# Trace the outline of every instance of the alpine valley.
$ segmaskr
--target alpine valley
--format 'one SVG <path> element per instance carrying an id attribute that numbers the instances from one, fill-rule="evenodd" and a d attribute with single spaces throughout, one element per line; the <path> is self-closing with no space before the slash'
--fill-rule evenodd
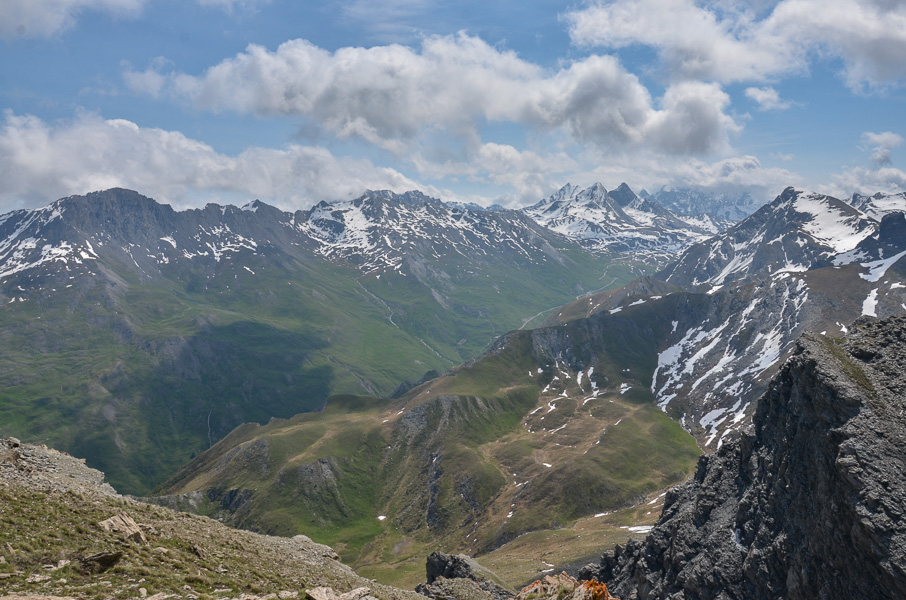
<path id="1" fill-rule="evenodd" d="M 682 222 L 652 204 L 633 209 L 631 219 L 599 184 L 590 196 L 602 219 L 620 218 L 619 239 L 647 239 L 644 253 L 598 244 L 591 248 L 542 226 L 520 211 L 488 211 L 446 204 L 418 193 L 369 192 L 356 200 L 318 204 L 310 210 L 288 213 L 256 201 L 241 208 L 214 205 L 181 213 L 129 190 L 117 189 L 61 199 L 39 210 L 9 212 L 0 219 L 0 431 L 53 445 L 87 459 L 123 491 L 145 493 L 240 424 L 322 409 L 330 394 L 390 395 L 403 381 L 417 381 L 427 372 L 440 373 L 485 351 L 499 334 L 539 322 L 551 310 L 591 291 L 619 286 L 658 265 L 664 246 L 707 237 L 699 227 L 679 232 Z M 675 229 L 638 228 L 646 212 Z M 558 196 L 573 195 L 572 204 L 585 198 L 569 185 Z"/>
<path id="2" fill-rule="evenodd" d="M 332 546 L 364 576 L 409 585 L 431 550 L 467 552 L 502 572 L 526 557 L 528 546 L 545 549 L 529 568 L 511 571 L 509 583 L 522 583 L 557 565 L 581 565 L 630 532 L 640 539 L 666 499 L 675 523 L 686 517 L 676 499 L 711 493 L 701 481 L 719 478 L 752 455 L 751 424 L 761 429 L 783 400 L 776 383 L 764 408 L 759 401 L 787 358 L 804 352 L 795 341 L 808 335 L 846 368 L 854 351 L 838 341 L 858 318 L 888 317 L 906 312 L 906 194 L 837 198 L 791 188 L 736 223 L 727 220 L 755 206 L 673 190 L 637 195 L 625 184 L 610 192 L 599 184 L 583 190 L 569 185 L 524 211 L 484 210 L 441 202 L 418 193 L 370 192 L 355 200 L 321 204 L 292 214 L 261 203 L 178 212 L 128 190 L 107 190 L 0 217 L 0 333 L 5 351 L 0 359 L 0 432 L 57 446 L 103 468 L 116 486 L 172 508 L 197 512 L 245 529 L 284 536 L 305 535 Z M 667 512 L 650 540 L 584 571 L 618 579 L 621 592 L 641 596 L 680 589 L 673 571 L 639 584 L 654 568 L 643 557 L 663 555 Z M 695 215 L 674 212 L 656 201 L 661 193 L 681 206 L 711 206 Z M 706 477 L 702 450 L 731 465 Z M 746 528 L 736 536 L 746 546 L 759 538 Z M 663 491 L 694 476 L 680 494 Z M 738 569 L 724 576 L 743 590 Z"/>

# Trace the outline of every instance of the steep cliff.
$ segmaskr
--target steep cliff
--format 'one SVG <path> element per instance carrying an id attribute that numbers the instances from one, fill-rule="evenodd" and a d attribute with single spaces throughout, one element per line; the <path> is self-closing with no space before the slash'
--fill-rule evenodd
<path id="1" fill-rule="evenodd" d="M 701 457 L 695 478 L 669 494 L 660 520 L 644 542 L 630 542 L 603 557 L 600 565 L 585 567 L 581 576 L 605 581 L 619 598 L 694 600 L 717 599 L 906 598 L 906 481 L 902 476 L 906 462 L 906 380 L 901 369 L 906 362 L 906 315 L 883 320 L 862 318 L 844 339 L 806 335 L 759 402 L 752 427 L 723 445 L 715 455 Z"/>

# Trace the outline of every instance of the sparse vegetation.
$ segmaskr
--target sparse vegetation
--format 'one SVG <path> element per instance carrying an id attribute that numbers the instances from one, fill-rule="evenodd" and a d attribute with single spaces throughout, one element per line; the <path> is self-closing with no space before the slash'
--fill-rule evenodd
<path id="1" fill-rule="evenodd" d="M 693 438 L 655 406 L 647 385 L 654 366 L 644 339 L 627 352 L 622 351 L 634 324 L 623 317 L 595 323 L 573 324 L 551 330 L 551 336 L 568 335 L 587 367 L 594 364 L 596 392 L 588 379 L 561 363 L 540 363 L 531 331 L 511 334 L 504 348 L 425 384 L 396 401 L 343 396 L 331 399 L 325 411 L 238 431 L 201 456 L 168 485 L 170 494 L 203 490 L 248 490 L 248 503 L 230 509 L 217 505 L 211 513 L 232 523 L 284 535 L 302 533 L 336 548 L 344 560 L 387 583 L 407 582 L 419 572 L 425 556 L 435 550 L 483 555 L 533 531 L 567 528 L 578 519 L 635 505 L 655 491 L 682 481 L 691 473 L 699 452 Z M 660 324 L 643 306 L 635 318 L 656 335 Z M 261 467 L 260 448 L 267 448 L 266 470 Z"/>
<path id="2" fill-rule="evenodd" d="M 245 253 L 215 264 L 175 263 L 162 266 L 162 276 L 139 278 L 132 264 L 105 263 L 115 275 L 115 286 L 101 277 L 79 277 L 71 289 L 55 281 L 55 275 L 43 275 L 30 287 L 52 286 L 56 291 L 30 293 L 28 301 L 5 305 L 0 313 L 0 343 L 6 350 L 0 358 L 0 434 L 46 443 L 85 457 L 123 492 L 145 494 L 238 425 L 320 409 L 330 394 L 389 394 L 404 380 L 416 381 L 429 369 L 441 372 L 481 353 L 497 336 L 522 325 L 523 318 L 572 298 L 572 285 L 595 286 L 603 268 L 616 286 L 633 276 L 630 270 L 566 245 L 560 249 L 569 260 L 558 266 L 484 264 L 466 271 L 449 256 L 434 265 L 456 275 L 442 287 L 447 309 L 437 303 L 434 291 L 414 277 L 391 273 L 363 276 L 355 269 L 321 260 Z"/>
<path id="3" fill-rule="evenodd" d="M 0 480 L 0 593 L 37 593 L 92 598 L 131 598 L 162 593 L 206 599 L 283 593 L 285 597 L 304 597 L 306 589 L 323 584 L 343 590 L 369 584 L 377 596 L 386 600 L 400 600 L 406 593 L 377 586 L 358 577 L 309 544 L 288 539 L 270 538 L 246 531 L 233 530 L 207 518 L 177 512 L 117 496 L 51 486 L 37 492 L 30 481 L 19 485 L 14 478 L 12 482 Z M 124 511 L 140 525 L 148 543 L 128 539 L 117 533 L 106 531 L 97 523 Z M 99 553 L 121 553 L 113 566 L 93 573 L 85 568 L 80 559 Z"/>
<path id="4" fill-rule="evenodd" d="M 864 372 L 848 353 L 843 344 L 843 338 L 831 336 L 821 336 L 825 346 L 828 350 L 840 364 L 847 375 L 865 391 L 871 395 L 874 395 L 874 387 Z"/>

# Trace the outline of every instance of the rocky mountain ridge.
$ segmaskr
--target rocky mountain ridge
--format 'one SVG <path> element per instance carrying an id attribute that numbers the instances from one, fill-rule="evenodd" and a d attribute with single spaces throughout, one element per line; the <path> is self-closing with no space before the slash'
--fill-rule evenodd
<path id="1" fill-rule="evenodd" d="M 0 407 L 0 434 L 13 432 L 85 455 L 126 490 L 142 493 L 238 425 L 318 409 L 332 393 L 390 394 L 403 380 L 418 380 L 427 370 L 441 371 L 481 353 L 496 336 L 587 290 L 630 279 L 631 269 L 589 252 L 513 211 L 473 211 L 450 207 L 419 194 L 371 193 L 354 201 L 289 213 L 256 201 L 242 207 L 208 205 L 203 209 L 178 211 L 129 190 L 110 190 L 56 201 L 43 209 L 13 212 L 0 217 L 0 343 L 11 350 L 0 358 L 0 383 L 7 393 Z"/>
<path id="2" fill-rule="evenodd" d="M 660 303 L 674 328 L 662 339 L 650 385 L 659 405 L 692 432 L 704 448 L 715 448 L 728 432 L 748 423 L 756 400 L 781 361 L 789 354 L 797 338 L 805 332 L 838 334 L 845 332 L 849 323 L 862 315 L 889 316 L 906 311 L 906 206 L 893 197 L 878 196 L 860 203 L 867 213 L 841 200 L 788 187 L 776 200 L 725 232 L 708 241 L 690 246 L 675 262 L 651 278 L 640 280 L 622 290 L 590 295 L 550 315 L 549 325 L 603 312 L 617 313 L 634 310 L 645 303 Z M 684 293 L 686 300 L 668 302 L 666 296 Z M 868 214 L 881 214 L 880 222 Z"/>
<path id="3" fill-rule="evenodd" d="M 526 214 L 543 226 L 566 236 L 594 251 L 618 252 L 650 257 L 662 265 L 691 244 L 708 238 L 726 228 L 730 223 L 704 215 L 689 215 L 675 214 L 655 201 L 638 196 L 624 183 L 614 190 L 608 191 L 599 183 L 585 189 L 568 184 L 546 199 L 523 210 Z"/>
<path id="4" fill-rule="evenodd" d="M 644 542 L 631 542 L 604 556 L 600 565 L 587 567 L 582 575 L 606 581 L 619 597 L 631 599 L 669 598 L 678 600 L 798 598 L 899 598 L 906 594 L 906 527 L 900 518 L 906 508 L 906 492 L 901 475 L 906 464 L 906 434 L 901 423 L 906 389 L 901 367 L 906 359 L 906 316 L 900 315 L 881 320 L 862 318 L 843 339 L 812 334 L 804 337 L 759 402 L 752 426 L 726 442 L 716 454 L 701 458 L 694 478 L 668 495 L 661 518 Z"/>
<path id="5" fill-rule="evenodd" d="M 334 550 L 303 537 L 277 538 L 229 528 L 212 520 L 176 512 L 118 495 L 103 479 L 103 474 L 85 466 L 84 461 L 42 446 L 32 446 L 12 438 L 0 440 L 0 537 L 0 598 L 100 597 L 153 599 L 218 597 L 251 600 L 307 598 L 313 600 L 415 600 L 423 596 L 366 580 L 338 561 Z"/>
<path id="6" fill-rule="evenodd" d="M 292 246 L 307 250 L 336 262 L 352 264 L 365 273 L 399 271 L 404 258 L 418 259 L 424 256 L 472 254 L 475 261 L 494 252 L 520 254 L 527 260 L 565 261 L 550 244 L 551 236 L 517 211 L 477 211 L 449 205 L 415 191 L 399 194 L 386 191 L 369 192 L 355 200 L 316 204 L 312 209 L 287 213 L 257 200 L 240 208 L 210 204 L 203 208 L 178 211 L 132 191 L 116 189 L 60 199 L 41 209 L 15 211 L 0 217 L 0 278 L 5 284 L 38 267 L 54 264 L 72 276 L 98 259 L 98 252 L 112 253 L 147 277 L 172 269 L 172 265 L 194 259 L 217 263 L 236 257 L 239 253 L 266 254 L 288 253 Z"/>
<path id="7" fill-rule="evenodd" d="M 676 213 L 691 215 L 709 215 L 714 218 L 732 221 L 740 221 L 749 216 L 759 208 L 761 203 L 757 201 L 747 192 L 737 193 L 718 193 L 689 188 L 665 186 L 653 194 L 644 195 Z"/>
<path id="8" fill-rule="evenodd" d="M 761 265 L 752 260 L 723 286 L 642 278 L 623 288 L 588 296 L 560 310 L 546 327 L 502 335 L 486 355 L 407 391 L 394 404 L 371 416 L 372 426 L 384 425 L 382 441 L 368 447 L 409 448 L 406 459 L 392 463 L 388 478 L 403 471 L 414 475 L 390 486 L 390 496 L 378 496 L 379 513 L 412 534 L 442 533 L 454 549 L 473 552 L 491 550 L 520 532 L 546 527 L 545 519 L 554 515 L 589 516 L 635 500 L 633 477 L 614 484 L 607 483 L 613 463 L 607 452 L 619 446 L 654 454 L 648 437 L 655 423 L 631 407 L 652 403 L 694 434 L 707 451 L 714 451 L 750 421 L 759 396 L 802 332 L 838 333 L 869 308 L 881 315 L 902 313 L 906 299 L 904 215 L 894 211 L 879 222 L 839 201 L 790 190 L 738 228 L 770 231 L 739 253 L 769 256 Z M 275 504 L 261 492 L 275 477 L 261 473 L 261 454 L 286 435 L 303 436 L 302 420 L 261 430 L 246 429 L 192 465 L 172 482 L 172 493 L 205 496 L 214 503 L 213 509 L 245 526 L 273 527 L 262 507 Z M 351 454 L 332 445 L 298 454 L 288 465 L 318 465 L 316 472 L 334 474 L 337 487 L 332 497 L 348 497 L 341 487 L 343 466 Z M 803 270 L 779 269 L 765 246 L 775 246 L 774 237 L 789 238 Z M 841 215 L 851 241 L 807 236 L 811 221 L 829 221 Z M 454 452 L 445 432 L 457 439 L 471 428 L 499 427 L 494 435 Z M 630 464 L 652 466 L 640 454 L 623 455 Z M 613 505 L 597 504 L 586 495 L 593 488 Z M 450 464 L 450 455 L 471 466 L 469 474 Z M 800 203 L 819 206 L 807 221 Z M 836 266 L 834 247 L 852 262 Z M 241 508 L 221 499 L 243 498 Z M 673 435 L 659 429 L 663 442 Z M 710 261 L 725 260 L 718 251 Z M 399 502 L 399 493 L 412 501 Z"/>
<path id="9" fill-rule="evenodd" d="M 750 281 L 781 272 L 796 273 L 827 266 L 839 266 L 882 259 L 877 253 L 871 254 L 860 243 L 878 235 L 881 221 L 842 200 L 793 188 L 788 188 L 772 202 L 729 230 L 704 243 L 697 244 L 687 249 L 678 260 L 659 273 L 657 277 L 674 284 L 707 291 L 736 282 Z M 902 204 L 896 212 L 891 204 L 866 202 L 860 205 L 875 214 L 902 213 L 906 204 Z"/>
<path id="10" fill-rule="evenodd" d="M 369 192 L 355 200 L 329 203 L 321 202 L 308 211 L 296 213 L 299 230 L 317 242 L 316 252 L 328 259 L 353 263 L 365 273 L 393 271 L 402 272 L 404 261 L 415 261 L 421 256 L 431 256 L 439 260 L 446 255 L 466 257 L 476 260 L 493 255 L 531 262 L 540 261 L 563 261 L 545 237 L 549 234 L 520 212 L 507 210 L 477 211 L 458 206 L 452 206 L 418 192 L 395 194 L 387 191 Z"/>

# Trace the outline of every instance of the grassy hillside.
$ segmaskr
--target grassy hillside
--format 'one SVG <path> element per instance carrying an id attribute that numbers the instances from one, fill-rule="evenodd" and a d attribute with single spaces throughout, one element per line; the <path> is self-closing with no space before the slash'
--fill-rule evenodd
<path id="1" fill-rule="evenodd" d="M 103 276 L 49 276 L 28 285 L 43 289 L 0 304 L 0 432 L 55 446 L 85 457 L 124 492 L 144 494 L 242 422 L 260 422 L 320 409 L 331 394 L 389 395 L 403 380 L 417 381 L 428 370 L 443 371 L 483 351 L 500 333 L 520 326 L 527 317 L 573 297 L 573 288 L 589 289 L 598 283 L 602 269 L 619 283 L 630 276 L 629 269 L 579 251 L 559 266 L 538 268 L 534 277 L 488 263 L 472 272 L 452 264 L 432 267 L 435 273 L 454 273 L 433 287 L 405 272 L 365 276 L 355 269 L 333 264 L 300 251 L 296 254 L 242 253 L 211 263 L 173 262 L 162 266 L 161 276 L 150 277 L 110 258 L 104 265 Z"/>
<path id="2" fill-rule="evenodd" d="M 364 293 L 353 272 L 324 264 L 297 274 L 254 264 L 255 276 L 238 267 L 232 277 L 212 277 L 207 289 L 192 292 L 168 282 L 125 281 L 111 293 L 99 283 L 86 282 L 77 287 L 0 309 L 0 341 L 5 350 L 0 357 L 0 420 L 3 432 L 53 444 L 85 457 L 124 491 L 144 492 L 243 421 L 261 421 L 320 408 L 330 393 L 357 391 L 390 392 L 403 378 L 417 379 L 426 369 L 444 369 L 453 362 L 427 350 L 422 342 L 388 322 L 384 305 Z"/>
<path id="3" fill-rule="evenodd" d="M 306 592 L 325 585 L 340 593 L 364 586 L 370 589 L 370 594 L 382 600 L 417 600 L 415 593 L 383 586 L 361 577 L 335 560 L 336 555 L 328 548 L 304 539 L 277 538 L 232 529 L 207 518 L 176 512 L 116 495 L 100 484 L 103 474 L 88 470 L 76 459 L 45 448 L 24 445 L 11 448 L 0 438 L 0 571 L 0 595 L 5 598 L 109 598 L 176 597 L 236 599 L 269 597 L 306 598 Z M 122 513 L 140 527 L 141 535 L 110 531 L 100 523 Z M 96 559 L 103 553 L 111 560 L 103 565 Z"/>
<path id="4" fill-rule="evenodd" d="M 648 385 L 657 359 L 657 340 L 665 326 L 652 306 L 640 305 L 617 315 L 600 316 L 553 328 L 513 333 L 490 353 L 416 389 L 397 401 L 343 396 L 331 398 L 324 412 L 238 428 L 167 483 L 165 503 L 202 512 L 244 527 L 285 535 L 301 533 L 334 546 L 345 560 L 389 581 L 405 581 L 420 569 L 425 553 L 437 549 L 483 555 L 527 532 L 563 528 L 579 519 L 637 504 L 651 493 L 687 478 L 700 451 L 691 437 L 654 406 Z"/>

